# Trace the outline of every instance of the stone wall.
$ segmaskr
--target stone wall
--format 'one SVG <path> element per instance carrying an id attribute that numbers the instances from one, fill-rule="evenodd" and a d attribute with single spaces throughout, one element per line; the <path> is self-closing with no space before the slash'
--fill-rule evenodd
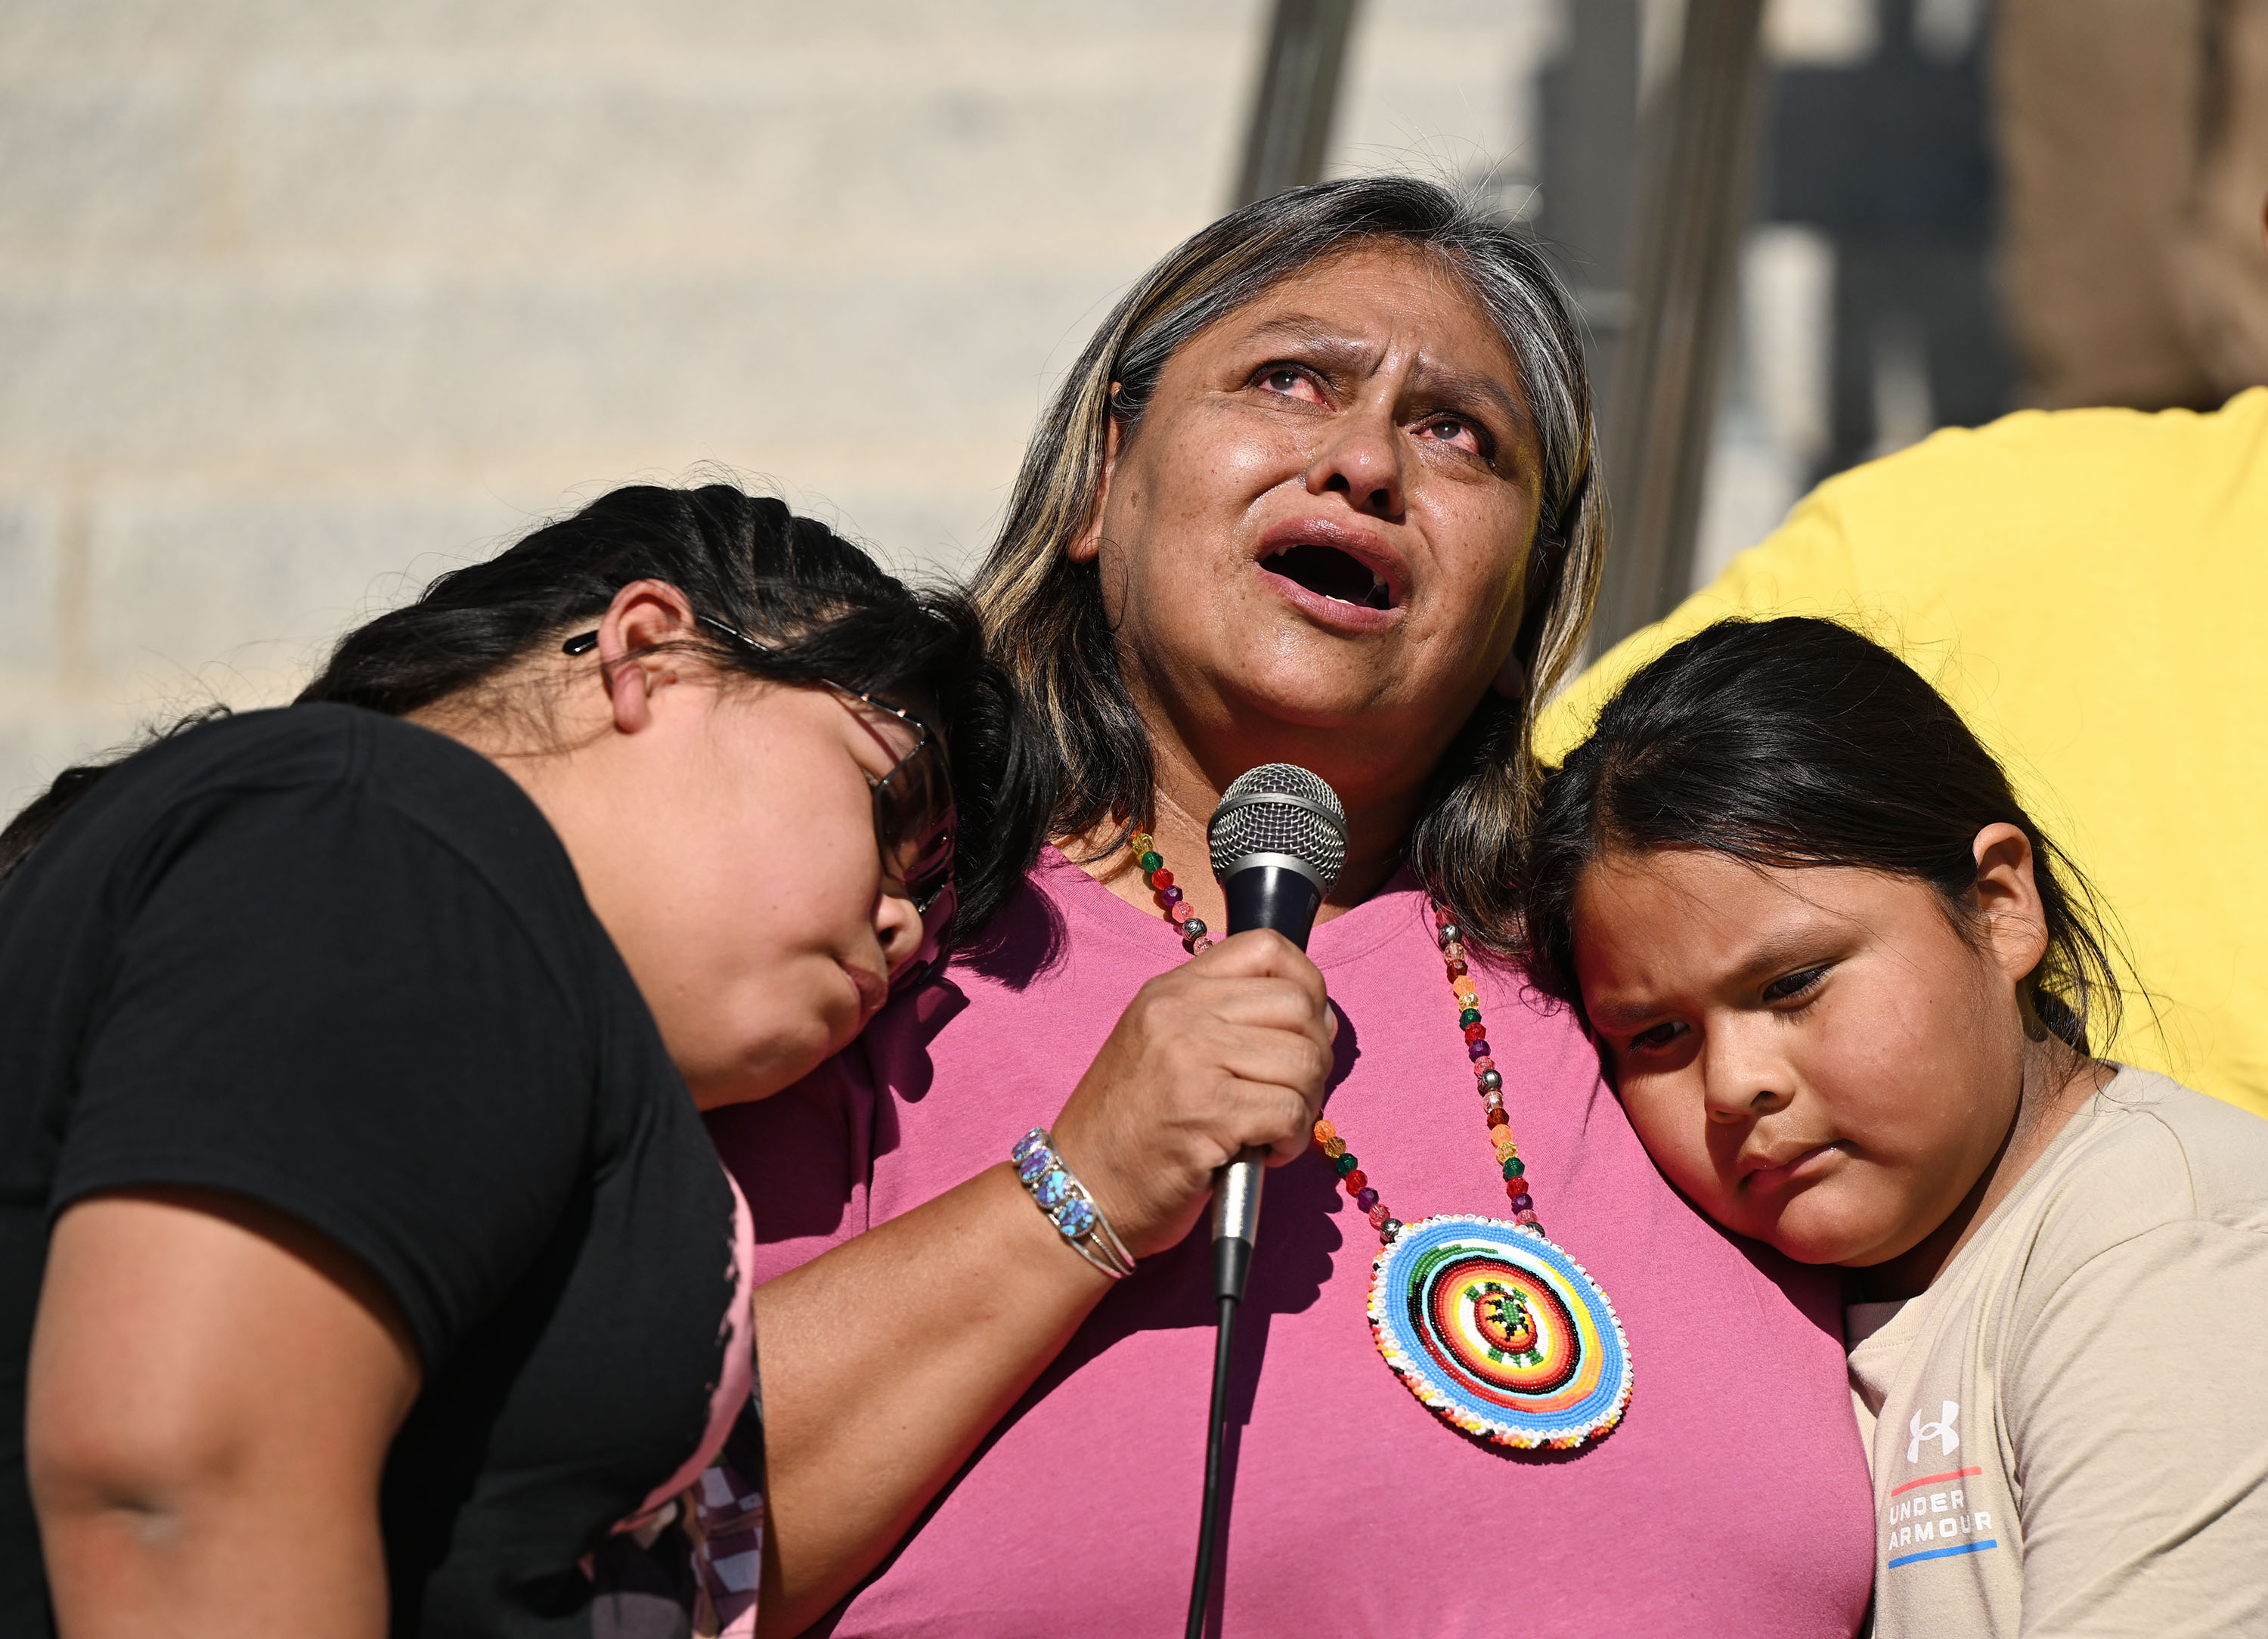
<path id="1" fill-rule="evenodd" d="M 725 0 L 12 0 L 0 13 L 0 803 L 11 807 L 62 761 L 189 704 L 282 698 L 342 625 L 586 496 L 635 476 L 674 481 L 708 466 L 775 489 L 914 570 L 953 570 L 984 545 L 1041 397 L 1127 280 L 1221 207 L 1233 175 L 1267 9 L 1260 0 L 932 0 L 839 7 Z M 1517 185 L 1527 173 L 1526 86 L 1554 31 L 1550 0 L 1473 11 L 1432 0 L 1373 0 L 1359 34 L 1335 169 L 1402 166 Z"/>

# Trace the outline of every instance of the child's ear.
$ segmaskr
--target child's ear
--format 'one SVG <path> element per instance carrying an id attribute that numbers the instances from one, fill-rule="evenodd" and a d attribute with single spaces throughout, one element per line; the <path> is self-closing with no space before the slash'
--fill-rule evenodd
<path id="1" fill-rule="evenodd" d="M 1977 871 L 1972 894 L 1975 906 L 1984 917 L 1990 952 L 2011 980 L 2020 981 L 2036 967 L 2047 951 L 2047 935 L 2043 909 L 2036 884 L 2032 845 L 2021 827 L 1998 821 L 1981 829 L 1972 843 Z"/>

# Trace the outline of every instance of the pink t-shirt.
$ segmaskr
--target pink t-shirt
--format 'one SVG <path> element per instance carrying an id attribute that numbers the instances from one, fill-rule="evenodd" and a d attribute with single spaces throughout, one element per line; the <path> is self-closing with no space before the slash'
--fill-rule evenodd
<path id="1" fill-rule="evenodd" d="M 1377 1238 L 1314 1151 L 1268 1174 L 1256 1257 L 1238 1335 L 1221 1634 L 1671 1633 L 1749 1638 L 1851 1634 L 1866 1606 L 1873 1558 L 1871 1489 L 1849 1400 L 1833 1279 L 1720 1232 L 1675 1195 L 1643 1152 L 1572 1018 L 1522 1002 L 1517 981 L 1478 970 L 1481 1003 L 1544 1227 L 1603 1286 L 1622 1318 L 1636 1386 L 1622 1426 L 1578 1453 L 1510 1453 L 1453 1431 L 1415 1399 L 1374 1350 L 1365 1310 Z M 1207 1229 L 1115 1288 L 902 1547 L 821 1631 L 841 1635 L 1167 1634 L 1182 1627 L 1196 1544 L 1212 1342 Z M 756 1215 L 759 1279 L 784 1271 L 1001 1162 L 1027 1128 L 1049 1124 L 1140 984 L 1185 958 L 1174 934 L 1050 850 L 997 926 L 1000 954 L 883 1013 L 851 1049 L 787 1094 L 711 1115 L 711 1129 Z M 1315 930 L 1310 947 L 1343 1016 L 1328 1112 L 1396 1216 L 1510 1215 L 1422 893 L 1407 878 Z"/>

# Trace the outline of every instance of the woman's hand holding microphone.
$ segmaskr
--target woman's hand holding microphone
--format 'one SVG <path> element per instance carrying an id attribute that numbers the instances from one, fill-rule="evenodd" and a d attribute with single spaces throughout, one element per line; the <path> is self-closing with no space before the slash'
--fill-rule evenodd
<path id="1" fill-rule="evenodd" d="M 1267 1149 L 1271 1166 L 1291 1159 L 1307 1147 L 1332 1066 L 1336 1025 L 1321 974 L 1303 952 L 1279 934 L 1263 930 L 1236 934 L 1142 986 L 1054 1123 L 1054 1145 L 1137 1259 L 1174 1246 L 1189 1233 L 1206 1207 L 1216 1171 L 1248 1146 Z"/>

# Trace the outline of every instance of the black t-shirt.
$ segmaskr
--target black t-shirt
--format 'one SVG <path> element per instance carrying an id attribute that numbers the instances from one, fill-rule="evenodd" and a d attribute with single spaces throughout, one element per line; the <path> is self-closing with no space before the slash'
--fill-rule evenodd
<path id="1" fill-rule="evenodd" d="M 723 1326 L 735 1297 L 733 1197 L 654 1022 L 539 809 L 488 760 L 436 733 L 349 707 L 310 706 L 239 715 L 141 753 L 97 786 L 0 894 L 0 1635 L 36 1635 L 51 1626 L 23 1461 L 25 1363 L 50 1230 L 60 1212 L 92 1192 L 132 1186 L 211 1187 L 256 1199 L 313 1226 L 367 1264 L 399 1303 L 424 1363 L 424 1387 L 390 1454 L 381 1509 L 397 1635 L 589 1635 L 590 1583 L 578 1562 L 697 1451 L 726 1368 Z"/>

